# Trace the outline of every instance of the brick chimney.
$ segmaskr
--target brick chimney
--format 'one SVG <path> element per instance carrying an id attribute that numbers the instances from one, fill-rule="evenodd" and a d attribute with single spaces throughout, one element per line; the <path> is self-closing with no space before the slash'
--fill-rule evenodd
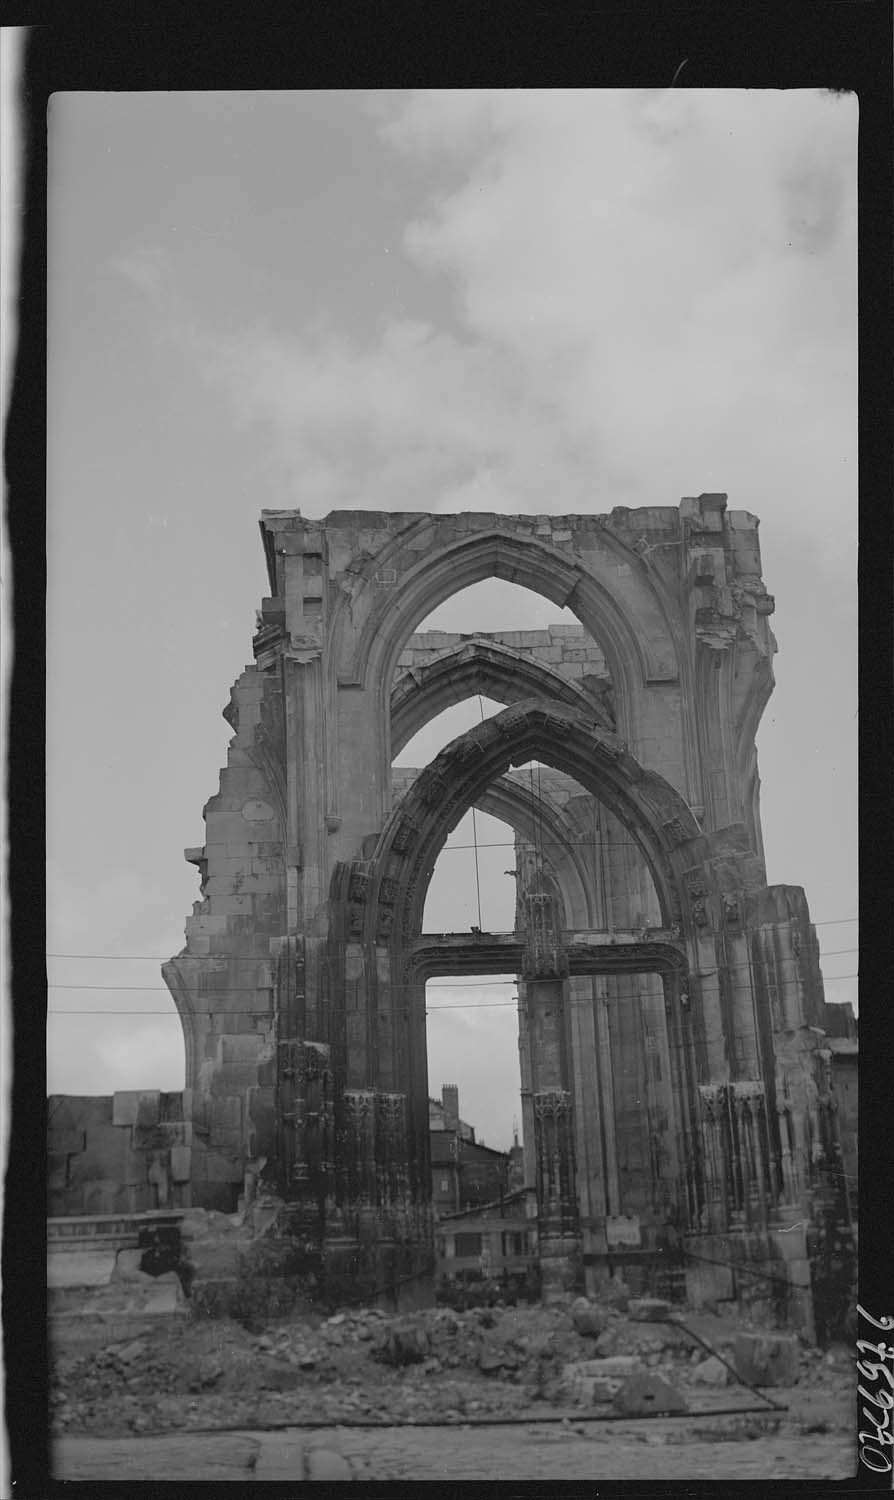
<path id="1" fill-rule="evenodd" d="M 447 1130 L 457 1131 L 459 1127 L 458 1085 L 445 1083 L 442 1087 L 442 1103 L 444 1111 L 444 1123 Z"/>

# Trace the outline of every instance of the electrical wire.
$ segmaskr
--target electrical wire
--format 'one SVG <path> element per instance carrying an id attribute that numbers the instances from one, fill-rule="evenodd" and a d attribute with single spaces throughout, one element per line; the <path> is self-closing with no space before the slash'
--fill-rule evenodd
<path id="1" fill-rule="evenodd" d="M 49 958 L 76 958 L 160 961 L 165 961 L 171 956 L 167 954 L 140 955 L 130 954 L 81 953 L 54 953 L 48 952 L 44 955 Z M 822 922 L 812 922 L 810 926 L 817 927 L 833 925 L 845 925 L 858 922 L 858 917 L 842 919 L 832 919 Z M 574 927 L 573 931 L 603 931 L 608 929 Z M 514 847 L 514 845 L 489 845 L 479 844 L 478 848 L 495 847 Z M 209 955 L 181 955 L 186 957 L 201 958 Z M 239 961 L 254 962 L 254 958 L 239 959 Z M 857 949 L 837 950 L 843 952 L 859 951 Z"/>
<path id="2" fill-rule="evenodd" d="M 60 1009 L 48 1007 L 47 1015 L 165 1015 L 178 1014 L 167 1010 L 133 1010 L 129 1009 L 68 1007 Z M 518 1001 L 517 997 L 506 1001 L 483 1001 L 461 1005 L 441 1004 L 426 1007 L 426 1011 L 441 1010 L 478 1010 L 516 1005 Z M 265 1016 L 271 1014 L 269 1008 L 251 1007 L 233 1007 L 204 1010 L 190 1010 L 189 1014 L 230 1016 L 243 1015 Z M 593 996 L 569 996 L 565 1003 L 572 1005 L 593 1005 Z M 492 984 L 517 984 L 518 980 L 504 981 L 483 981 L 481 985 L 471 986 L 454 986 L 446 988 L 479 988 Z M 379 1008 L 378 1014 L 404 1014 L 403 1010 L 398 1008 L 387 1010 Z M 754 1039 L 755 1032 L 744 1033 L 737 1030 L 737 1036 L 743 1040 Z M 845 979 L 858 976 L 839 976 Z M 678 1045 L 669 1041 L 667 1046 Z M 713 1041 L 724 1040 L 721 1036 Z M 158 993 L 169 993 L 160 989 Z"/>
<path id="3" fill-rule="evenodd" d="M 56 990 L 133 991 L 168 993 L 166 986 L 150 985 L 86 983 L 76 983 L 48 981 L 47 988 Z M 469 983 L 471 975 L 450 985 L 430 985 L 434 990 L 478 988 L 495 984 L 508 984 L 518 982 L 514 977 L 503 980 L 482 979 L 476 986 Z M 579 978 L 629 979 L 656 972 L 648 969 L 573 976 Z M 823 976 L 823 984 L 859 978 L 859 973 Z M 247 985 L 222 986 L 214 991 L 217 995 L 243 993 Z M 726 972 L 734 972 L 750 968 L 749 962 L 723 966 Z M 416 990 L 417 984 L 395 985 L 391 983 L 390 990 Z M 777 965 L 797 964 L 798 960 L 794 957 L 777 959 Z M 605 945 L 605 952 L 617 951 L 619 945 Z M 835 950 L 836 955 L 850 953 L 859 950 Z M 203 959 L 206 955 L 182 955 L 186 958 Z M 268 989 L 273 985 L 258 985 L 253 988 Z M 701 974 L 693 977 L 709 978 L 711 974 Z M 255 958 L 254 963 L 269 961 Z M 432 983 L 421 979 L 418 983 Z M 226 960 L 226 955 L 215 955 Z"/>

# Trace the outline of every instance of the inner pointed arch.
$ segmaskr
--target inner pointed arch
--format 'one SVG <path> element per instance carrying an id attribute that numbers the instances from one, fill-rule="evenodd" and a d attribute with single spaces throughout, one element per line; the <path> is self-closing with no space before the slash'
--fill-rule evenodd
<path id="1" fill-rule="evenodd" d="M 560 668 L 535 657 L 536 646 L 526 651 L 486 635 L 465 637 L 405 670 L 395 683 L 391 695 L 391 732 L 392 754 L 395 759 L 414 735 L 447 705 L 459 703 L 475 695 L 486 695 L 503 705 L 534 697 L 561 702 L 593 715 L 607 730 L 615 729 L 611 681 L 598 647 L 586 644 L 575 647 L 585 659 L 576 665 L 577 677 L 564 676 Z M 538 649 L 561 653 L 561 646 L 549 644 Z M 427 639 L 424 633 L 411 638 L 422 646 Z M 550 636 L 548 632 L 530 632 L 531 637 Z M 589 639 L 582 634 L 578 639 L 585 643 Z"/>
<path id="2" fill-rule="evenodd" d="M 574 778 L 609 809 L 630 832 L 649 868 L 665 924 L 674 925 L 674 877 L 669 850 L 700 835 L 697 821 L 685 802 L 663 778 L 642 768 L 616 738 L 587 717 L 563 705 L 528 701 L 506 710 L 454 741 L 422 772 L 386 825 L 377 847 L 375 861 L 380 873 L 393 858 L 406 869 L 407 879 L 401 882 L 402 898 L 401 930 L 418 933 L 423 899 L 438 854 L 451 830 L 492 781 L 535 757 Z"/>

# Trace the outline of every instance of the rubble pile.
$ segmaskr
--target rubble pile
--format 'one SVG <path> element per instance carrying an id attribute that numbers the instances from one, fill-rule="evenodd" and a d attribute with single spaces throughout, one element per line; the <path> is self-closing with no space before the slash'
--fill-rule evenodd
<path id="1" fill-rule="evenodd" d="M 180 1330 L 157 1328 L 89 1354 L 62 1346 L 54 1352 L 50 1410 L 55 1430 L 123 1435 L 177 1428 L 221 1428 L 297 1422 L 461 1422 L 493 1416 L 536 1415 L 553 1408 L 583 1414 L 698 1411 L 710 1394 L 736 1382 L 720 1360 L 695 1344 L 680 1327 L 661 1321 L 667 1304 L 629 1301 L 614 1288 L 611 1296 L 599 1300 L 573 1299 L 554 1307 L 431 1308 L 399 1316 L 371 1307 L 272 1322 L 260 1333 L 229 1319 L 190 1319 Z M 728 1359 L 738 1340 L 747 1340 L 752 1364 L 771 1384 L 781 1372 L 811 1389 L 847 1380 L 846 1373 L 784 1334 L 768 1338 L 715 1318 L 711 1343 Z"/>

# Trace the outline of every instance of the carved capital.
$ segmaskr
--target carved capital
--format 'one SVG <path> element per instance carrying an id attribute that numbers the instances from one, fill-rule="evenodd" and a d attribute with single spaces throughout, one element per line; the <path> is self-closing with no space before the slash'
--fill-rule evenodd
<path id="1" fill-rule="evenodd" d="M 734 1082 L 731 1086 L 733 1097 L 737 1105 L 742 1106 L 746 1105 L 752 1107 L 763 1102 L 765 1094 L 764 1085 L 761 1080 L 741 1080 Z"/>
<path id="2" fill-rule="evenodd" d="M 399 881 L 393 877 L 386 877 L 382 879 L 379 890 L 379 898 L 380 902 L 386 905 L 394 905 L 396 901 L 399 888 Z"/>
<path id="3" fill-rule="evenodd" d="M 407 852 L 416 839 L 419 831 L 416 822 L 406 815 L 402 815 L 398 822 L 392 838 L 392 849 L 400 853 Z"/>
<path id="4" fill-rule="evenodd" d="M 723 917 L 726 925 L 731 926 L 739 926 L 741 922 L 741 913 L 739 897 L 733 893 L 723 893 L 722 898 Z"/>
<path id="5" fill-rule="evenodd" d="M 693 919 L 697 926 L 704 927 L 708 922 L 708 912 L 706 903 L 707 889 L 704 882 L 704 878 L 700 872 L 691 872 L 685 876 L 685 886 L 691 909 Z"/>
<path id="6" fill-rule="evenodd" d="M 375 1097 L 372 1090 L 351 1090 L 344 1092 L 343 1097 L 347 1125 L 354 1130 L 364 1130 L 373 1124 L 375 1112 Z"/>
<path id="7" fill-rule="evenodd" d="M 714 1125 L 717 1121 L 725 1102 L 725 1088 L 720 1085 L 700 1085 L 698 1090 L 703 1122 Z"/>
<path id="8" fill-rule="evenodd" d="M 563 1090 L 546 1090 L 533 1093 L 533 1102 L 535 1118 L 540 1121 L 560 1121 L 569 1117 L 573 1108 L 571 1092 Z"/>

